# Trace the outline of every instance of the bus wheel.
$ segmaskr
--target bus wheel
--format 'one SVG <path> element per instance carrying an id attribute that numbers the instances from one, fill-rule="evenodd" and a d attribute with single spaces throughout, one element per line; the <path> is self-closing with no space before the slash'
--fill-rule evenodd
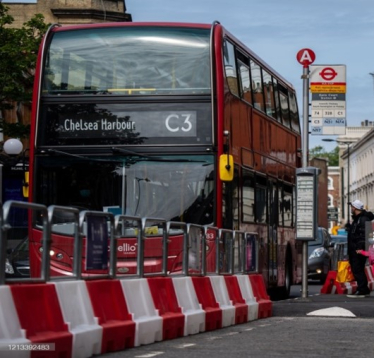
<path id="1" fill-rule="evenodd" d="M 292 280 L 292 265 L 289 256 L 288 256 L 286 261 L 285 270 L 285 274 L 284 285 L 280 287 L 274 288 L 270 290 L 269 289 L 269 294 L 272 300 L 281 300 L 286 299 L 289 297 L 291 288 Z"/>
<path id="2" fill-rule="evenodd" d="M 283 294 L 284 298 L 288 298 L 290 294 L 291 287 L 292 281 L 292 265 L 290 260 L 288 256 L 286 260 L 285 271 L 285 283 L 283 287 Z"/>

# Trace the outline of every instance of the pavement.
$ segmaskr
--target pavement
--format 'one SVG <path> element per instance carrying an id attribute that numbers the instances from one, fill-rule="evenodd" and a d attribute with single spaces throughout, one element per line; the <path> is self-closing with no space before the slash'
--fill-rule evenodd
<path id="1" fill-rule="evenodd" d="M 310 295 L 306 298 L 297 298 L 280 301 L 273 301 L 273 317 L 304 317 L 308 316 L 323 317 L 333 317 L 374 318 L 374 291 L 372 291 L 369 297 L 361 298 L 350 298 L 342 294 L 316 294 Z"/>

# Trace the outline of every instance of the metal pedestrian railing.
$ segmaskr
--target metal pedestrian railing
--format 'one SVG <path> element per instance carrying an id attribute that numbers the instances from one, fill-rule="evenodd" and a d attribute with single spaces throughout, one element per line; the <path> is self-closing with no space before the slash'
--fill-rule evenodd
<path id="1" fill-rule="evenodd" d="M 76 208 L 52 205 L 48 207 L 38 204 L 15 201 L 6 201 L 0 208 L 0 267 L 5 267 L 9 237 L 11 227 L 10 212 L 17 207 L 28 211 L 29 230 L 39 231 L 41 245 L 38 249 L 33 246 L 34 252 L 39 249 L 41 264 L 40 275 L 36 277 L 20 278 L 15 279 L 6 277 L 4 270 L 0 270 L 0 286 L 9 281 L 32 281 L 43 282 L 62 279 L 122 278 L 179 275 L 199 275 L 220 274 L 220 275 L 258 272 L 258 233 L 221 229 L 207 225 L 203 226 L 194 224 L 170 221 L 159 218 L 145 218 L 122 215 L 114 216 L 111 212 L 89 211 L 80 211 Z M 54 241 L 57 236 L 71 243 L 72 268 L 59 276 L 51 276 L 51 258 Z M 118 270 L 118 240 L 125 240 L 130 238 L 135 244 L 136 256 L 131 263 L 136 266 L 136 270 L 130 273 Z M 145 252 L 150 249 L 161 254 L 161 265 L 156 269 L 145 272 Z M 177 236 L 180 241 L 179 255 L 170 257 L 169 250 Z M 182 263 L 174 267 L 169 265 L 171 260 Z M 130 261 L 123 259 L 125 264 Z"/>

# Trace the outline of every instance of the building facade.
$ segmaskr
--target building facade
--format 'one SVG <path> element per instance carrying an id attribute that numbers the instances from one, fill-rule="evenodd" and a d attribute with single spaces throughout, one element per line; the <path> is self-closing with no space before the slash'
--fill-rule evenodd
<path id="1" fill-rule="evenodd" d="M 12 27 L 22 27 L 23 23 L 31 19 L 35 14 L 40 13 L 44 15 L 46 23 L 58 23 L 63 25 L 83 23 L 114 22 L 132 21 L 131 14 L 126 14 L 126 6 L 124 0 L 25 0 L 13 1 L 2 0 L 3 4 L 10 8 L 9 15 L 13 16 L 14 20 Z"/>
<path id="2" fill-rule="evenodd" d="M 374 211 L 374 128 L 373 128 L 365 134 L 362 138 L 351 146 L 349 150 L 344 151 L 342 158 L 344 167 L 347 168 L 349 162 L 349 178 L 347 177 L 348 173 L 348 170 L 345 170 L 345 183 L 349 183 L 348 187 L 349 191 L 349 200 L 352 201 L 356 199 L 360 200 L 364 203 L 366 210 Z M 345 194 L 347 191 L 347 185 L 345 185 Z"/>
<path id="3" fill-rule="evenodd" d="M 126 13 L 126 9 L 125 0 L 2 0 L 2 3 L 9 8 L 8 13 L 14 18 L 14 22 L 10 26 L 16 28 L 21 28 L 25 22 L 31 19 L 34 15 L 39 13 L 43 15 L 46 23 L 58 23 L 62 25 L 108 22 L 132 22 L 132 15 Z M 2 118 L 8 123 L 14 123 L 18 122 L 25 125 L 30 124 L 31 114 L 31 103 L 20 103 L 10 110 L 5 110 L 0 113 L 0 118 Z M 23 138 L 24 147 L 28 147 L 28 140 Z M 3 133 L 0 133 L 0 141 L 4 141 Z"/>

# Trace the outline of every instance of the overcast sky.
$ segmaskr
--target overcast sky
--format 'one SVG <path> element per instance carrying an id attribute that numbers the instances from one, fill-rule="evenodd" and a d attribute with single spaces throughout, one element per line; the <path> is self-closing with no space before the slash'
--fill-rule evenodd
<path id="1" fill-rule="evenodd" d="M 347 66 L 347 87 L 346 102 L 348 126 L 359 126 L 364 119 L 374 120 L 374 85 L 373 78 L 369 73 L 374 71 L 374 0 L 315 0 L 311 1 L 301 0 L 230 0 L 190 0 L 186 1 L 170 0 L 125 0 L 127 12 L 131 14 L 134 22 L 149 21 L 194 22 L 211 23 L 216 19 L 234 35 L 294 85 L 297 90 L 300 114 L 302 111 L 302 66 L 296 61 L 296 53 L 303 48 L 311 48 L 317 56 L 314 64 L 343 64 Z M 325 136 L 310 136 L 310 147 L 321 144 L 327 149 L 330 149 L 328 143 L 320 141 Z"/>

